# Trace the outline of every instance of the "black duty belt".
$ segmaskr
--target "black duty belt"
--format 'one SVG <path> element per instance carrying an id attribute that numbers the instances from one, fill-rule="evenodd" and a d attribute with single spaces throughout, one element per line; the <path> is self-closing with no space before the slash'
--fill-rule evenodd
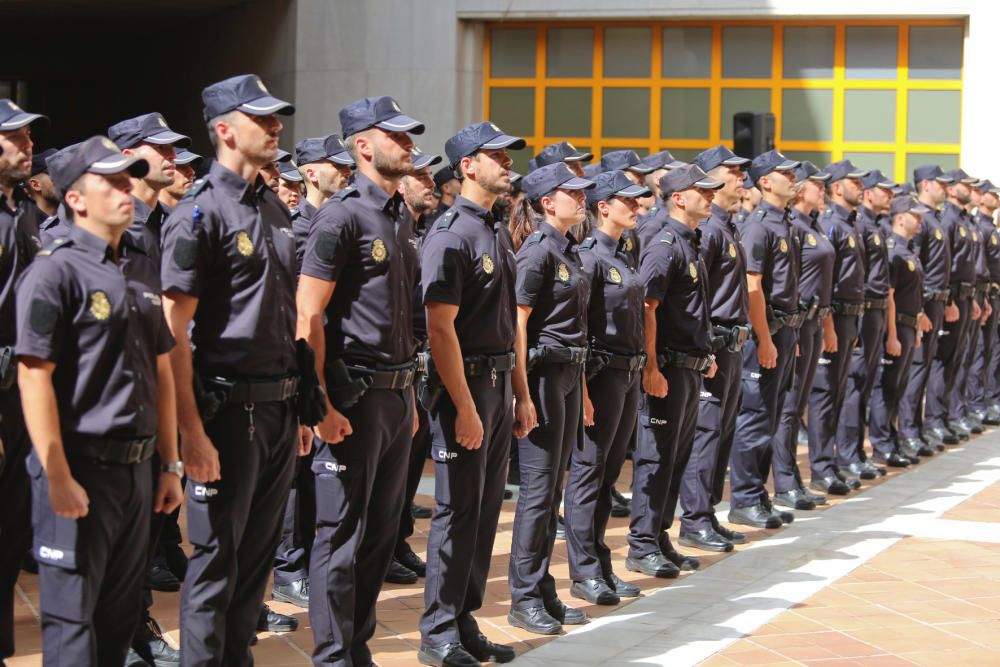
<path id="1" fill-rule="evenodd" d="M 108 438 L 98 438 L 87 436 L 73 436 L 66 438 L 67 450 L 71 455 L 79 455 L 99 461 L 108 463 L 127 464 L 139 464 L 151 458 L 155 451 L 157 438 L 155 435 L 147 438 L 131 440 L 124 440 Z"/>
<path id="2" fill-rule="evenodd" d="M 580 365 L 584 363 L 588 358 L 589 348 L 585 347 L 564 347 L 538 346 L 529 350 L 530 361 L 529 366 L 532 367 L 543 364 L 551 364 L 549 363 Z"/>
<path id="3" fill-rule="evenodd" d="M 925 301 L 948 302 L 950 295 L 950 291 L 946 289 L 940 290 L 931 290 L 923 292 Z"/>
<path id="4" fill-rule="evenodd" d="M 636 355 L 624 355 L 611 353 L 608 357 L 607 368 L 635 372 L 643 369 L 646 363 L 647 356 L 644 352 Z"/>
<path id="5" fill-rule="evenodd" d="M 250 403 L 279 402 L 288 400 L 295 396 L 298 390 L 299 376 L 289 376 L 283 378 L 268 380 L 232 380 L 220 377 L 204 377 L 203 381 L 209 389 L 218 388 L 228 403 Z"/>
<path id="6" fill-rule="evenodd" d="M 855 303 L 836 302 L 836 301 L 831 304 L 832 312 L 838 315 L 859 315 L 863 313 L 865 309 L 865 302 Z"/>
<path id="7" fill-rule="evenodd" d="M 732 352 L 739 352 L 742 348 L 749 337 L 751 332 L 751 327 L 744 325 L 735 325 L 731 326 L 716 324 L 712 324 L 712 330 L 713 346 L 716 350 L 727 349 Z"/>
<path id="8" fill-rule="evenodd" d="M 514 351 L 502 354 L 494 355 L 473 355 L 464 357 L 465 374 L 471 377 L 475 377 L 492 373 L 508 373 L 514 369 L 516 357 Z"/>
<path id="9" fill-rule="evenodd" d="M 769 317 L 768 322 L 770 333 L 774 334 L 783 327 L 787 327 L 793 329 L 799 329 L 806 320 L 806 311 L 799 310 L 793 313 L 788 313 L 774 309 L 768 313 L 774 317 Z"/>
<path id="10" fill-rule="evenodd" d="M 956 300 L 963 300 L 973 296 L 975 289 L 975 284 L 960 281 L 951 285 L 949 291 L 952 298 Z"/>
<path id="11" fill-rule="evenodd" d="M 864 303 L 866 310 L 885 310 L 888 306 L 888 297 L 884 297 L 882 298 L 867 298 Z"/>
<path id="12" fill-rule="evenodd" d="M 711 367 L 714 359 L 711 355 L 705 356 L 697 356 L 681 352 L 667 349 L 660 353 L 657 358 L 660 367 L 671 367 L 689 369 L 704 373 L 708 371 Z"/>
<path id="13" fill-rule="evenodd" d="M 918 317 L 896 312 L 896 321 L 897 323 L 914 329 L 915 330 L 919 328 L 919 321 Z"/>
<path id="14" fill-rule="evenodd" d="M 807 301 L 800 301 L 800 306 L 799 310 L 804 314 L 804 322 L 814 319 L 817 315 L 819 308 L 819 296 L 815 296 Z"/>
<path id="15" fill-rule="evenodd" d="M 815 319 L 822 320 L 826 318 L 832 311 L 832 306 L 826 306 L 824 307 L 818 307 L 816 310 Z"/>
<path id="16" fill-rule="evenodd" d="M 975 289 L 975 293 L 977 297 L 982 297 L 990 294 L 991 287 L 991 283 L 988 281 L 977 281 Z"/>
<path id="17" fill-rule="evenodd" d="M 387 366 L 377 365 L 373 368 L 365 366 L 348 365 L 347 367 L 352 374 L 359 374 L 371 381 L 367 389 L 385 389 L 394 390 L 407 389 L 414 384 L 417 374 L 418 363 L 414 361 L 395 366 Z"/>

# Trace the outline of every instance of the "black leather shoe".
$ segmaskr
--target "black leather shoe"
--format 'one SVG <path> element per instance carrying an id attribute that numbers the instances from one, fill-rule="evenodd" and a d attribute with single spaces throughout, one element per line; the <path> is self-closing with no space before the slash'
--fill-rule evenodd
<path id="1" fill-rule="evenodd" d="M 762 505 L 757 505 L 740 508 L 731 508 L 728 515 L 728 522 L 736 524 L 747 525 L 758 528 L 774 529 L 779 528 L 783 525 L 781 518 L 773 514 Z"/>
<path id="2" fill-rule="evenodd" d="M 625 581 L 619 578 L 616 574 L 612 573 L 606 581 L 615 593 L 624 598 L 632 598 L 641 596 L 641 590 L 639 586 Z"/>
<path id="3" fill-rule="evenodd" d="M 863 463 L 859 462 L 853 462 L 845 466 L 840 466 L 841 473 L 848 477 L 857 477 L 866 480 L 871 480 L 877 478 L 877 473 L 876 472 L 865 467 Z"/>
<path id="4" fill-rule="evenodd" d="M 279 601 L 290 603 L 301 608 L 308 609 L 309 605 L 309 578 L 304 578 L 288 584 L 282 585 L 275 583 L 272 589 L 272 598 Z"/>
<path id="5" fill-rule="evenodd" d="M 153 618 L 147 617 L 144 622 L 140 624 L 133 636 L 131 647 L 137 655 L 148 664 L 157 667 L 173 667 L 181 664 L 181 656 L 180 651 L 170 646 L 166 641 L 159 625 Z"/>
<path id="6" fill-rule="evenodd" d="M 770 499 L 768 498 L 761 503 L 764 508 L 774 516 L 778 517 L 782 524 L 791 524 L 794 520 L 795 516 L 792 512 L 780 511 L 775 509 Z"/>
<path id="7" fill-rule="evenodd" d="M 980 434 L 984 432 L 982 421 L 973 415 L 968 415 L 960 421 L 965 428 L 972 434 Z"/>
<path id="8" fill-rule="evenodd" d="M 772 499 L 773 504 L 780 507 L 784 507 L 795 510 L 803 510 L 807 511 L 816 509 L 816 503 L 808 498 L 802 490 L 796 489 L 779 493 L 775 493 Z"/>
<path id="9" fill-rule="evenodd" d="M 700 562 L 697 558 L 679 553 L 673 546 L 667 533 L 662 531 L 659 541 L 660 552 L 670 561 L 682 571 L 694 571 L 700 568 Z"/>
<path id="10" fill-rule="evenodd" d="M 928 457 L 933 456 L 934 452 L 933 448 L 926 443 L 922 439 L 916 438 L 907 438 L 901 446 L 904 452 L 908 457 L 911 453 L 921 457 Z"/>
<path id="11" fill-rule="evenodd" d="M 714 513 L 710 518 L 714 530 L 725 539 L 736 545 L 737 544 L 744 544 L 747 542 L 747 538 L 745 534 L 728 528 L 721 525 Z"/>
<path id="12" fill-rule="evenodd" d="M 620 604 L 620 598 L 608 585 L 602 578 L 592 578 L 577 582 L 573 582 L 570 590 L 572 596 L 586 601 L 593 604 L 610 606 Z"/>
<path id="13" fill-rule="evenodd" d="M 462 646 L 475 658 L 480 661 L 484 662 L 507 663 L 513 661 L 516 657 L 516 652 L 512 647 L 500 644 L 491 641 L 484 635 L 480 633 L 475 637 L 462 640 Z"/>
<path id="14" fill-rule="evenodd" d="M 148 575 L 148 582 L 151 589 L 155 591 L 164 592 L 175 592 L 179 591 L 181 587 L 181 583 L 177 577 L 173 574 L 162 559 L 155 558 L 151 566 Z"/>
<path id="15" fill-rule="evenodd" d="M 911 465 L 917 465 L 921 460 L 918 451 L 908 447 L 905 443 L 897 446 L 896 452 L 905 459 L 908 460 Z"/>
<path id="16" fill-rule="evenodd" d="M 836 476 L 831 476 L 811 480 L 809 487 L 812 489 L 831 495 L 838 495 L 843 496 L 848 494 L 850 490 L 847 484 Z"/>
<path id="17" fill-rule="evenodd" d="M 685 532 L 680 533 L 679 541 L 682 545 L 707 551 L 725 553 L 733 550 L 733 543 L 727 540 L 717 533 L 714 529 L 709 528 L 697 531 Z"/>
<path id="18" fill-rule="evenodd" d="M 505 489 L 503 493 L 503 499 L 506 500 L 511 500 L 513 497 L 513 491 L 509 489 Z"/>
<path id="19" fill-rule="evenodd" d="M 410 550 L 394 559 L 399 563 L 416 574 L 420 577 L 426 577 L 426 563 L 411 550 Z"/>
<path id="20" fill-rule="evenodd" d="M 959 420 L 953 420 L 948 422 L 948 429 L 956 436 L 959 441 L 965 441 L 969 439 L 970 433 Z M 942 438 L 945 444 L 950 444 L 946 439 Z"/>
<path id="21" fill-rule="evenodd" d="M 418 582 L 418 575 L 414 572 L 402 564 L 394 558 L 391 562 L 385 577 L 386 583 L 401 584 L 412 584 Z"/>
<path id="22" fill-rule="evenodd" d="M 563 516 L 560 513 L 557 517 L 557 525 L 555 533 L 556 540 L 557 539 L 565 540 L 565 525 Z"/>
<path id="23" fill-rule="evenodd" d="M 995 406 L 989 406 L 985 411 L 982 420 L 983 424 L 991 426 L 995 426 L 1000 425 L 1000 408 L 994 405 Z"/>
<path id="24" fill-rule="evenodd" d="M 418 661 L 422 664 L 437 667 L 479 667 L 482 663 L 470 654 L 461 643 L 450 643 L 439 647 L 421 646 L 418 652 Z"/>
<path id="25" fill-rule="evenodd" d="M 679 576 L 680 569 L 662 554 L 658 552 L 653 552 L 641 558 L 635 559 L 628 557 L 625 562 L 626 568 L 630 571 L 639 572 L 651 576 L 659 578 L 675 578 Z"/>
<path id="26" fill-rule="evenodd" d="M 559 634 L 562 630 L 560 622 L 551 616 L 544 606 L 540 606 L 527 609 L 512 609 L 508 615 L 508 621 L 511 625 L 536 634 L 547 635 Z"/>
<path id="27" fill-rule="evenodd" d="M 555 619 L 563 625 L 578 625 L 585 624 L 588 620 L 588 616 L 584 611 L 567 606 L 559 598 L 544 603 L 544 607 L 551 617 Z"/>
<path id="28" fill-rule="evenodd" d="M 811 501 L 817 506 L 826 505 L 828 501 L 825 495 L 815 493 L 811 491 L 803 486 L 800 486 L 798 490 L 805 498 Z"/>
<path id="29" fill-rule="evenodd" d="M 877 476 L 885 476 L 887 472 L 886 468 L 876 465 L 869 460 L 865 460 L 862 464 L 864 468 L 872 472 Z"/>
<path id="30" fill-rule="evenodd" d="M 630 516 L 631 509 L 630 500 L 622 495 L 617 489 L 616 487 L 612 487 L 611 493 L 612 499 L 611 516 L 620 518 Z"/>
<path id="31" fill-rule="evenodd" d="M 415 503 L 411 503 L 410 511 L 411 515 L 414 519 L 429 519 L 432 515 L 432 511 L 430 508 L 418 505 Z"/>
<path id="32" fill-rule="evenodd" d="M 295 631 L 298 627 L 298 621 L 295 617 L 276 612 L 265 604 L 262 604 L 257 626 L 257 630 L 262 632 L 266 631 L 274 633 L 286 633 Z"/>
<path id="33" fill-rule="evenodd" d="M 895 452 L 893 452 L 887 456 L 876 453 L 873 457 L 873 459 L 890 467 L 903 468 L 910 466 L 910 460 Z"/>

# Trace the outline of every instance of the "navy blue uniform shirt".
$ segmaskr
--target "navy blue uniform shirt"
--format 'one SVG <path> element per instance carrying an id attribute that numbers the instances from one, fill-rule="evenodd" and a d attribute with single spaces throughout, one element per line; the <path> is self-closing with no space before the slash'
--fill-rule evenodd
<path id="1" fill-rule="evenodd" d="M 635 259 L 637 265 L 643 251 L 644 247 L 649 245 L 653 239 L 665 226 L 669 216 L 666 207 L 658 205 L 650 208 L 645 216 L 638 219 L 636 227 L 632 232 L 634 240 L 634 247 L 632 253 Z"/>
<path id="2" fill-rule="evenodd" d="M 581 262 L 576 242 L 570 234 L 563 235 L 547 222 L 541 221 L 517 252 L 516 303 L 533 309 L 527 324 L 527 344 L 529 349 L 540 345 L 558 347 L 586 347 L 588 333 L 587 325 L 590 279 Z"/>
<path id="3" fill-rule="evenodd" d="M 156 397 L 157 375 L 156 355 L 167 353 L 174 344 L 162 312 L 158 268 L 129 234 L 122 235 L 117 263 L 107 242 L 75 225 L 66 236 L 42 250 L 19 284 L 17 304 L 18 329 L 16 354 L 55 362 L 53 381 L 63 434 L 130 439 L 153 436 L 157 429 Z M 68 453 L 72 452 L 72 440 L 66 443 Z"/>
<path id="4" fill-rule="evenodd" d="M 60 204 L 55 214 L 45 219 L 39 226 L 41 243 L 43 247 L 49 245 L 52 241 L 67 235 L 71 225 L 67 220 L 67 216 L 65 208 L 65 204 Z"/>
<path id="5" fill-rule="evenodd" d="M 195 372 L 229 378 L 275 378 L 295 373 L 295 245 L 288 209 L 259 177 L 253 184 L 215 161 L 206 177 L 188 191 L 163 225 L 161 277 L 164 292 L 176 291 L 199 299 L 192 336 Z"/>
<path id="6" fill-rule="evenodd" d="M 421 245 L 421 311 L 427 303 L 441 303 L 460 307 L 454 325 L 464 355 L 501 354 L 513 350 L 516 327 L 516 303 L 515 294 L 516 264 L 510 232 L 493 214 L 462 196 L 458 196 L 453 207 L 433 223 Z"/>
<path id="7" fill-rule="evenodd" d="M 343 358 L 349 362 L 393 366 L 407 363 L 413 359 L 416 346 L 413 330 L 413 294 L 418 268 L 412 219 L 398 192 L 390 196 L 363 173 L 357 172 L 353 185 L 335 194 L 319 208 L 310 231 L 302 264 L 302 275 L 337 283 L 326 311 L 326 359 Z"/>
<path id="8" fill-rule="evenodd" d="M 866 254 L 866 276 L 865 293 L 866 297 L 878 299 L 887 297 L 889 290 L 889 253 L 885 242 L 886 236 L 883 230 L 882 220 L 887 216 L 881 214 L 877 215 L 865 206 L 859 206 L 857 213 L 857 221 L 859 229 L 864 239 Z"/>
<path id="9" fill-rule="evenodd" d="M 941 224 L 939 211 L 933 211 L 922 216 L 922 223 L 920 231 L 913 239 L 913 245 L 919 256 L 924 273 L 924 285 L 927 290 L 939 291 L 948 289 L 950 284 L 951 268 L 951 247 L 950 242 Z"/>
<path id="10" fill-rule="evenodd" d="M 626 241 L 624 236 L 617 241 L 599 229 L 595 229 L 592 236 L 580 243 L 580 256 L 586 271 L 591 277 L 591 288 L 588 317 L 588 328 L 592 348 L 600 350 L 629 356 L 641 353 L 644 349 L 643 322 L 644 288 L 630 255 L 625 249 Z"/>
<path id="11" fill-rule="evenodd" d="M 923 286 L 924 278 L 923 269 L 919 258 L 911 243 L 894 232 L 888 240 L 891 266 L 890 275 L 891 284 L 894 291 L 894 299 L 896 312 L 915 317 L 923 308 Z"/>
<path id="12" fill-rule="evenodd" d="M 711 300 L 710 305 L 711 318 L 714 323 L 724 326 L 745 325 L 748 321 L 748 293 L 746 275 L 746 258 L 739 231 L 732 219 L 732 215 L 713 203 L 710 217 L 700 225 L 701 236 L 700 250 L 708 275 L 707 289 Z"/>
<path id="13" fill-rule="evenodd" d="M 793 208 L 790 213 L 790 219 L 793 232 L 797 237 L 800 248 L 800 266 L 799 297 L 802 302 L 810 302 L 813 298 L 818 297 L 818 307 L 830 307 L 832 298 L 834 269 L 836 254 L 833 244 L 820 228 L 816 218 Z"/>
<path id="14" fill-rule="evenodd" d="M 292 227 L 296 243 L 296 269 L 297 273 L 301 273 L 302 260 L 308 238 L 309 232 L 318 209 L 310 203 L 307 199 L 303 198 L 298 206 L 291 212 L 292 222 Z"/>
<path id="15" fill-rule="evenodd" d="M 978 242 L 978 235 L 968 213 L 963 209 L 950 202 L 946 202 L 942 209 L 940 218 L 941 226 L 949 240 L 951 249 L 951 283 L 962 282 L 974 284 L 977 276 Z"/>
<path id="16" fill-rule="evenodd" d="M 852 304 L 860 303 L 864 300 L 865 288 L 865 265 L 866 261 L 864 239 L 855 223 L 856 213 L 831 202 L 819 219 L 822 228 L 833 244 L 836 251 L 836 259 L 834 269 L 834 282 L 833 301 Z"/>
<path id="17" fill-rule="evenodd" d="M 19 278 L 27 267 L 37 250 L 24 243 L 24 237 L 19 229 L 19 217 L 20 205 L 15 202 L 13 209 L 5 196 L 0 195 L 0 346 L 12 346 L 16 338 L 15 315 L 15 289 Z"/>
<path id="18" fill-rule="evenodd" d="M 1000 283 L 1000 234 L 995 225 L 992 217 L 978 211 L 974 220 L 983 245 L 983 254 L 988 274 L 987 281 Z"/>
<path id="19" fill-rule="evenodd" d="M 161 243 L 162 225 L 168 214 L 164 206 L 158 202 L 151 208 L 137 198 L 133 197 L 134 207 L 134 223 L 127 229 L 141 245 L 146 254 L 155 261 L 158 267 L 161 263 Z"/>
<path id="20" fill-rule="evenodd" d="M 740 230 L 747 261 L 747 271 L 761 274 L 764 297 L 768 305 L 785 313 L 793 313 L 799 309 L 798 283 L 799 279 L 799 252 L 796 235 L 792 233 L 788 218 L 788 210 L 762 201 L 758 207 L 746 218 Z"/>
<path id="21" fill-rule="evenodd" d="M 713 351 L 708 290 L 708 275 L 700 253 L 698 232 L 669 217 L 664 229 L 643 249 L 640 264 L 640 276 L 645 289 L 645 298 L 660 301 L 656 311 L 656 350 L 664 349 L 702 356 L 709 354 Z"/>

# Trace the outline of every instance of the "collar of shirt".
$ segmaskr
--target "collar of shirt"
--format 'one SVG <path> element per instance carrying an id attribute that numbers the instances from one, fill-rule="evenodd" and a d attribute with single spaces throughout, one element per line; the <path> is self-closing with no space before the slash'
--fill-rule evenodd
<path id="1" fill-rule="evenodd" d="M 149 222 L 154 213 L 158 214 L 159 219 L 163 218 L 161 205 L 158 201 L 155 206 L 151 208 L 144 202 L 133 196 L 134 206 L 134 220 L 145 224 Z"/>
<path id="2" fill-rule="evenodd" d="M 544 221 L 537 222 L 537 230 L 541 232 L 543 237 L 547 237 L 554 242 L 561 252 L 566 253 L 574 246 L 576 245 L 576 241 L 571 237 L 569 233 L 565 234 L 561 234 L 555 227 Z"/>
<path id="3" fill-rule="evenodd" d="M 732 214 L 721 207 L 713 203 L 711 206 L 711 213 L 708 220 L 711 221 L 717 220 L 728 225 L 732 225 Z"/>
<path id="4" fill-rule="evenodd" d="M 242 202 L 252 204 L 256 201 L 258 189 L 265 181 L 258 175 L 254 182 L 249 182 L 242 177 L 215 160 L 210 167 L 209 177 L 213 185 L 230 194 L 235 199 Z"/>
<path id="5" fill-rule="evenodd" d="M 949 201 L 946 201 L 942 210 L 942 215 L 952 215 L 964 219 L 968 217 L 968 213 L 964 208 L 960 207 Z"/>
<path id="6" fill-rule="evenodd" d="M 776 206 L 766 201 L 762 200 L 759 205 L 759 208 L 765 212 L 764 220 L 772 222 L 779 222 L 785 220 L 789 213 L 789 209 Z"/>
<path id="7" fill-rule="evenodd" d="M 382 188 L 377 185 L 368 177 L 359 171 L 355 175 L 354 185 L 364 197 L 373 203 L 375 207 L 388 215 L 394 220 L 398 220 L 403 202 L 401 195 L 397 192 L 390 196 Z"/>
<path id="8" fill-rule="evenodd" d="M 892 233 L 892 237 L 897 245 L 901 245 L 906 248 L 912 250 L 912 239 L 907 239 L 894 231 Z"/>
<path id="9" fill-rule="evenodd" d="M 857 212 L 851 210 L 830 201 L 828 210 L 835 216 L 846 223 L 852 226 L 857 216 Z"/>
<path id="10" fill-rule="evenodd" d="M 668 216 L 665 227 L 669 228 L 672 232 L 680 236 L 691 243 L 697 244 L 700 240 L 700 230 L 693 229 L 671 217 Z"/>
<path id="11" fill-rule="evenodd" d="M 623 249 L 625 244 L 623 236 L 616 240 L 598 228 L 593 231 L 593 237 L 597 245 L 601 247 L 607 256 L 613 256 Z"/>
<path id="12" fill-rule="evenodd" d="M 311 204 L 307 199 L 302 199 L 298 207 L 297 208 L 302 216 L 311 221 L 315 216 L 318 209 Z"/>
<path id="13" fill-rule="evenodd" d="M 463 196 L 459 195 L 456 198 L 454 206 L 458 208 L 463 212 L 481 219 L 486 226 L 493 228 L 496 224 L 496 220 L 492 212 L 476 204 Z"/>
<path id="14" fill-rule="evenodd" d="M 818 216 L 814 216 L 815 209 L 810 213 L 805 213 L 793 207 L 789 209 L 789 220 L 804 229 L 818 232 L 822 234 L 817 220 Z"/>
<path id="15" fill-rule="evenodd" d="M 67 235 L 73 242 L 75 246 L 80 247 L 89 253 L 98 256 L 101 262 L 114 261 L 114 252 L 111 246 L 105 240 L 86 230 L 77 224 L 72 224 Z M 135 247 L 132 237 L 127 233 L 123 233 L 119 242 L 120 255 L 125 257 L 128 253 L 127 248 Z"/>

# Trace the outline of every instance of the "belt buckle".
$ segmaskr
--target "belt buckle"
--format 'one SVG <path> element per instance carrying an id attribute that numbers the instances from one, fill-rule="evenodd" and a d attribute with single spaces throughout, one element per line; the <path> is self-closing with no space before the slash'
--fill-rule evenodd
<path id="1" fill-rule="evenodd" d="M 286 400 L 294 395 L 296 388 L 296 379 L 293 375 L 283 379 L 281 385 L 281 392 L 282 400 Z"/>
<path id="2" fill-rule="evenodd" d="M 131 464 L 136 464 L 141 462 L 142 455 L 145 443 L 145 441 L 134 440 L 128 444 L 128 450 L 126 456 L 126 463 Z"/>

